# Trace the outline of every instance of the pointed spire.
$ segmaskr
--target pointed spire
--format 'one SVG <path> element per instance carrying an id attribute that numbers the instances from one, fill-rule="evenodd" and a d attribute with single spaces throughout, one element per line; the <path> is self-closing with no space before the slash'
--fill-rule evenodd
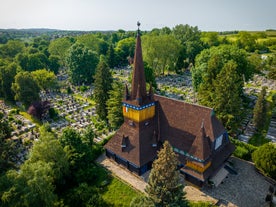
<path id="1" fill-rule="evenodd" d="M 141 39 L 139 29 L 140 24 L 138 21 L 137 26 L 138 24 L 138 30 L 137 34 L 135 51 L 134 60 L 134 67 L 133 71 L 132 84 L 131 99 L 135 99 L 137 94 L 138 86 L 139 84 L 140 86 L 139 92 L 142 99 L 146 97 L 147 96 L 146 89 L 146 85 L 144 69 L 142 54 Z"/>
<path id="2" fill-rule="evenodd" d="M 138 88 L 136 96 L 136 100 L 138 105 L 141 105 L 142 99 L 140 91 L 140 86 L 138 83 Z"/>

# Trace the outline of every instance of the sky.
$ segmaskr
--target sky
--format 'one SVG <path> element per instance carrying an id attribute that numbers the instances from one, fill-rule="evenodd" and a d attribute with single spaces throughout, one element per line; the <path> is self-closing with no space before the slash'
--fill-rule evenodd
<path id="1" fill-rule="evenodd" d="M 167 27 L 172 28 L 179 24 L 188 24 L 191 26 L 198 26 L 199 30 L 204 31 L 231 31 L 236 30 L 259 31 L 270 29 L 276 29 L 276 0 L 134 0 L 35 0 L 0 0 L 0 28 L 4 29 L 17 28 L 15 29 L 30 28 L 44 28 L 68 30 L 83 30 L 87 31 L 98 30 L 115 30 L 122 29 L 128 31 L 137 29 L 137 21 L 141 22 L 141 30 L 151 30 L 155 28 Z"/>

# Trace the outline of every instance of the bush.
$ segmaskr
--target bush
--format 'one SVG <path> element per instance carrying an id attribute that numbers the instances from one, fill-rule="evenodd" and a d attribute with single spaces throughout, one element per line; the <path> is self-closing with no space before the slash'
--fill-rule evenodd
<path id="1" fill-rule="evenodd" d="M 267 143 L 258 148 L 252 155 L 253 160 L 257 168 L 262 171 L 262 172 L 268 176 L 269 176 L 274 179 L 276 179 L 276 145 L 272 143 Z"/>
<path id="2" fill-rule="evenodd" d="M 253 160 L 252 159 L 252 156 L 251 156 L 253 152 L 258 148 L 254 146 L 253 145 L 242 142 L 236 139 L 231 138 L 231 142 L 236 146 L 236 150 L 234 152 L 234 156 L 239 157 L 237 158 L 243 159 L 249 161 Z"/>

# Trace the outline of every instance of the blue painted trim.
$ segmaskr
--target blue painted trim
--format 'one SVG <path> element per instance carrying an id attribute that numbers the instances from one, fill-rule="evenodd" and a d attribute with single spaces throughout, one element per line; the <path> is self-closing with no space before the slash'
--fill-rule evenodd
<path id="1" fill-rule="evenodd" d="M 131 105 L 123 102 L 122 105 L 126 107 L 134 109 L 140 111 L 138 110 L 142 110 L 150 107 L 155 105 L 155 102 L 150 103 L 150 104 L 145 105 L 138 107 L 140 106 Z"/>

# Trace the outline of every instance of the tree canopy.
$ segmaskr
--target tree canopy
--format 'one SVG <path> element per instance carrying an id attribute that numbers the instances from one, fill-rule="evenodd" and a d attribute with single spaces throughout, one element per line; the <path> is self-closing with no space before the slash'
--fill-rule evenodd
<path id="1" fill-rule="evenodd" d="M 163 147 L 158 153 L 158 157 L 153 163 L 152 169 L 149 177 L 149 181 L 146 187 L 146 192 L 148 193 L 149 197 L 154 203 L 157 206 L 167 207 L 174 206 L 187 206 L 187 202 L 185 199 L 183 188 L 184 188 L 180 181 L 180 173 L 177 169 L 177 166 L 179 163 L 177 156 L 174 152 L 171 146 L 168 141 L 164 141 Z"/>
<path id="2" fill-rule="evenodd" d="M 112 88 L 112 76 L 109 68 L 103 56 L 101 56 L 100 61 L 97 67 L 95 76 L 94 77 L 95 80 L 94 83 L 95 88 L 94 93 L 94 97 L 96 104 L 96 112 L 101 120 L 107 120 L 107 102 L 109 98 L 109 92 Z"/>
<path id="3" fill-rule="evenodd" d="M 216 112 L 228 129 L 234 129 L 238 124 L 239 109 L 240 110 L 242 101 L 244 80 L 248 80 L 252 76 L 253 70 L 252 66 L 247 59 L 247 53 L 243 50 L 231 45 L 221 45 L 219 46 L 204 50 L 197 56 L 195 63 L 195 67 L 192 68 L 192 77 L 194 90 L 198 91 L 198 97 L 200 104 L 214 108 Z"/>
<path id="4" fill-rule="evenodd" d="M 82 44 L 76 43 L 75 44 L 71 46 L 68 52 L 68 54 L 66 58 L 66 63 L 68 67 L 69 71 L 69 75 L 72 83 L 75 85 L 90 84 L 93 82 L 93 78 L 98 62 L 98 55 L 94 52 L 90 50 Z"/>
<path id="5" fill-rule="evenodd" d="M 257 168 L 259 169 L 265 174 L 271 177 L 275 180 L 276 178 L 276 147 L 275 143 L 266 143 L 253 152 L 252 157 L 253 160 Z"/>
<path id="6" fill-rule="evenodd" d="M 116 129 L 120 127 L 123 122 L 122 102 L 123 96 L 124 87 L 122 83 L 117 81 L 114 81 L 112 84 L 112 90 L 109 91 L 109 99 L 108 99 L 106 104 L 107 106 L 107 114 L 108 122 L 110 126 L 112 129 Z"/>
<path id="7" fill-rule="evenodd" d="M 40 100 L 39 93 L 40 89 L 37 83 L 34 79 L 32 75 L 28 72 L 19 72 L 15 77 L 15 81 L 16 82 L 12 83 L 12 90 L 14 91 L 15 95 L 15 100 L 22 102 L 25 107 L 27 107 L 33 102 Z"/>
<path id="8" fill-rule="evenodd" d="M 150 34 L 152 35 L 146 35 L 142 36 L 142 40 L 143 54 L 144 60 L 150 65 L 148 66 L 152 68 L 156 75 L 164 75 L 165 71 L 167 72 L 171 71 L 175 71 L 176 67 L 175 68 L 178 57 L 181 48 L 180 41 L 175 38 L 171 35 L 154 35 Z"/>

